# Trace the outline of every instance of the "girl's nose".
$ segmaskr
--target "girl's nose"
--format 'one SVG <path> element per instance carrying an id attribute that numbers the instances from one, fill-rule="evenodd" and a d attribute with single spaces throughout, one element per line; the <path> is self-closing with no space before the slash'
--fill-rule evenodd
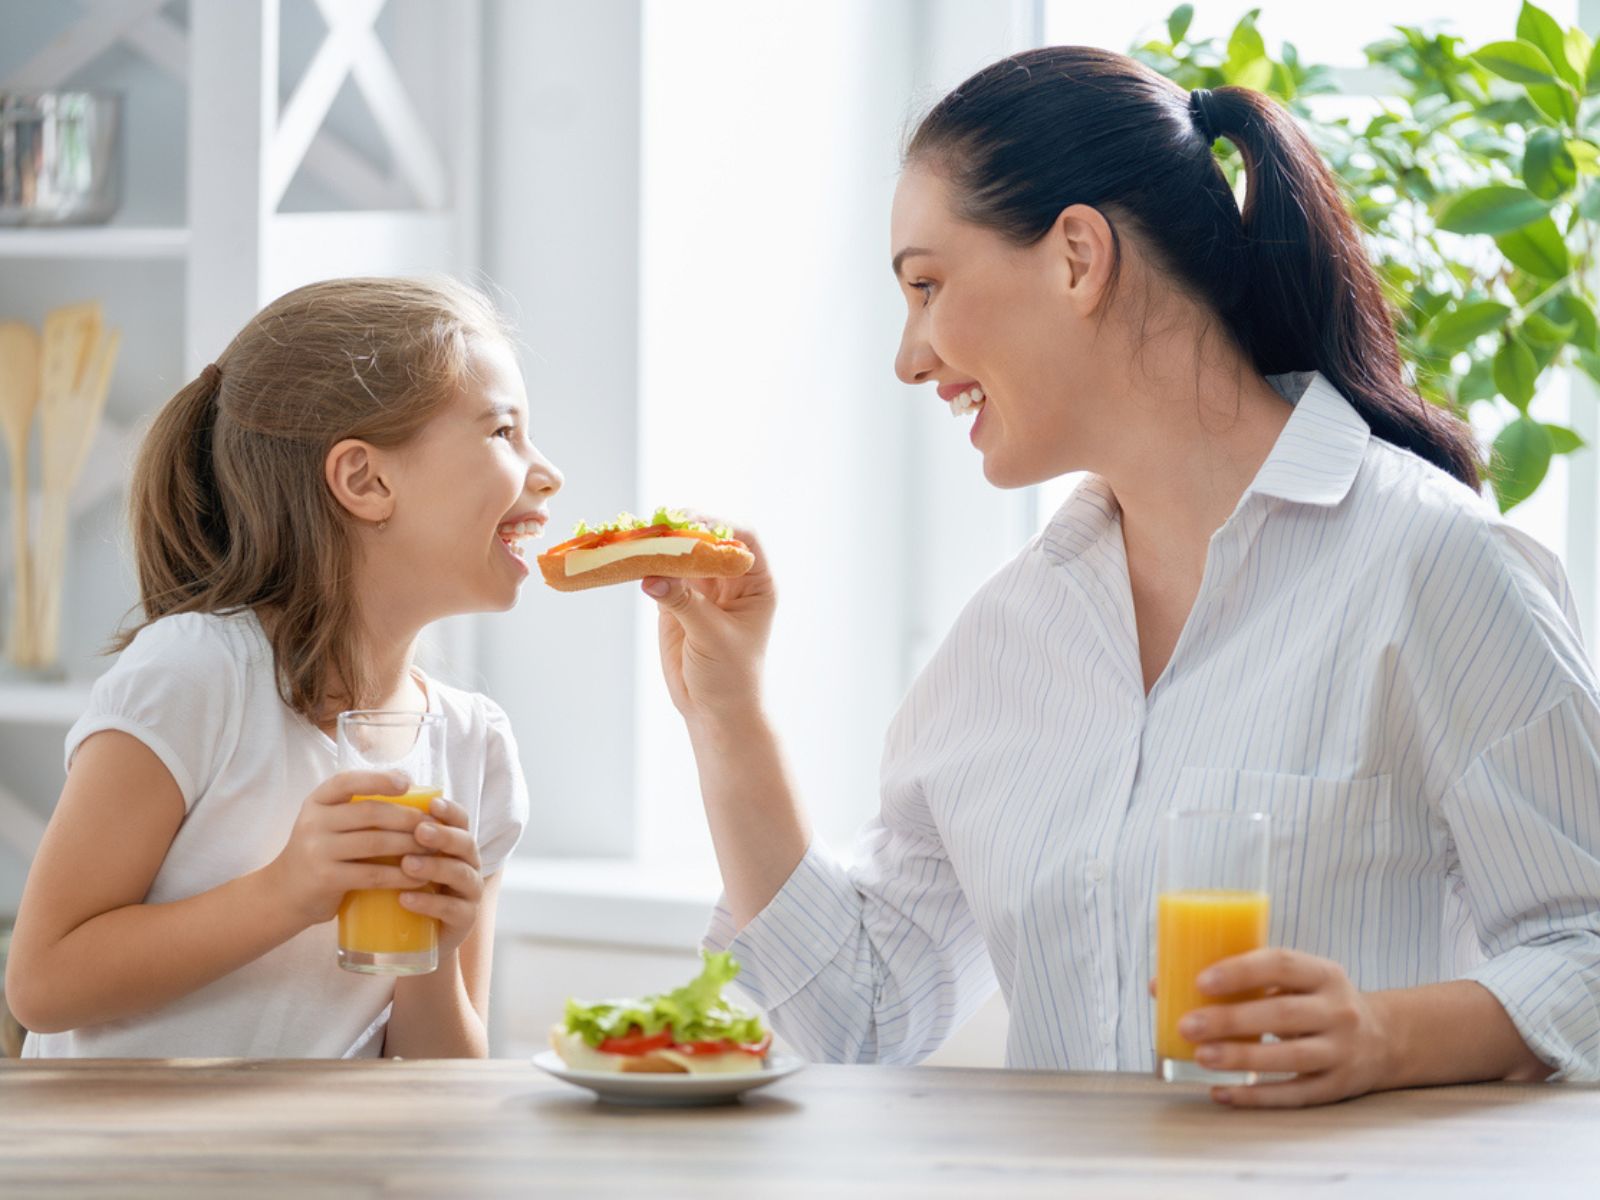
<path id="1" fill-rule="evenodd" d="M 552 496 L 560 490 L 564 483 L 564 476 L 556 466 L 541 456 L 536 455 L 528 476 L 530 489 L 539 495 L 547 497 Z"/>

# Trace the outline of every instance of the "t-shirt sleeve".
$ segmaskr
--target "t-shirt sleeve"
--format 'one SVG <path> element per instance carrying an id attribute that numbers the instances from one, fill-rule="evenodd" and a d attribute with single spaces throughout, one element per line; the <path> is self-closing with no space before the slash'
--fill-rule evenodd
<path id="1" fill-rule="evenodd" d="M 186 813 L 209 787 L 235 736 L 229 724 L 238 720 L 241 690 L 239 663 L 222 630 L 199 614 L 182 614 L 158 620 L 145 627 L 92 689 L 88 708 L 70 730 L 64 743 L 67 770 L 82 743 L 95 734 L 113 729 L 134 737 L 151 750 L 168 770 L 181 792 Z"/>
<path id="2" fill-rule="evenodd" d="M 484 773 L 480 793 L 477 829 L 482 874 L 486 877 L 498 872 L 519 843 L 528 820 L 529 802 L 526 784 L 509 721 L 502 709 L 489 699 L 480 697 L 485 722 Z"/>

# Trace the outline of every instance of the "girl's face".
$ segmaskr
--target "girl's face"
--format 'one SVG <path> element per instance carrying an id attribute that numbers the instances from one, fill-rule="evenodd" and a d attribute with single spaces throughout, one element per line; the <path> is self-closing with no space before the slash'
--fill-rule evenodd
<path id="1" fill-rule="evenodd" d="M 420 602 L 424 621 L 455 613 L 510 609 L 530 572 L 525 539 L 538 536 L 548 518 L 547 502 L 562 486 L 563 476 L 530 441 L 528 405 L 523 381 L 511 347 L 499 338 L 477 338 L 471 340 L 470 371 L 461 388 L 412 441 L 386 457 L 392 506 L 385 528 L 370 533 L 367 555 L 376 567 L 381 559 L 388 587 L 402 587 Z"/>
<path id="2" fill-rule="evenodd" d="M 1087 465 L 1093 456 L 1092 435 L 1097 426 L 1095 358 L 1105 354 L 1093 346 L 1098 326 L 1094 316 L 1109 267 L 1097 241 L 1110 228 L 1094 210 L 1079 206 L 1067 209 L 1048 234 L 1032 246 L 1020 247 L 953 214 L 948 186 L 936 172 L 913 165 L 900 178 L 891 214 L 891 241 L 895 270 L 909 308 L 895 367 L 904 383 L 936 382 L 940 399 L 959 416 L 975 410 L 970 438 L 983 457 L 984 475 L 996 486 L 1011 488 L 1036 483 Z"/>

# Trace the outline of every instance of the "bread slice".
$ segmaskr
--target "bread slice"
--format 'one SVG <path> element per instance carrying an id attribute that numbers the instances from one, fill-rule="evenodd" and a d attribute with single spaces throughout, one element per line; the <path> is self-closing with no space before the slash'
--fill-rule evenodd
<path id="1" fill-rule="evenodd" d="M 644 1054 L 626 1055 L 604 1052 L 589 1046 L 578 1035 L 567 1033 L 562 1025 L 551 1029 L 550 1044 L 565 1064 L 575 1070 L 606 1073 L 651 1074 L 736 1074 L 761 1070 L 764 1057 L 741 1051 L 690 1055 L 670 1049 L 653 1050 Z"/>
<path id="2" fill-rule="evenodd" d="M 564 555 L 542 553 L 537 561 L 546 583 L 557 591 L 575 591 L 642 579 L 651 576 L 691 578 L 737 577 L 747 573 L 754 564 L 754 555 L 740 543 L 732 541 L 710 542 L 699 540 L 688 555 L 647 554 L 625 558 L 576 575 L 567 576 Z"/>

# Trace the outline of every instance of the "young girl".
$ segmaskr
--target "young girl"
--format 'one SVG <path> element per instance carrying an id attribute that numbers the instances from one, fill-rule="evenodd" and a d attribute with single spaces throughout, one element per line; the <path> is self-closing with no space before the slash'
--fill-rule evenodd
<path id="1" fill-rule="evenodd" d="M 131 486 L 133 531 L 145 619 L 67 737 L 68 779 L 30 873 L 14 933 L 5 991 L 16 1016 L 31 1030 L 24 1056 L 484 1056 L 498 871 L 520 839 L 528 802 L 507 718 L 491 701 L 427 679 L 410 661 L 421 628 L 450 614 L 510 608 L 528 572 L 517 543 L 541 528 L 562 476 L 530 443 L 525 390 L 501 319 L 483 296 L 452 282 L 352 278 L 309 285 L 270 304 L 156 418 Z M 427 814 L 352 795 L 402 793 L 408 781 L 392 773 L 334 772 L 336 713 L 349 708 L 432 711 L 447 721 L 448 790 Z M 400 979 L 339 970 L 331 921 L 348 889 L 423 889 L 403 892 L 406 908 L 439 919 L 439 969 Z M 398 855 L 395 867 L 365 861 Z"/>

